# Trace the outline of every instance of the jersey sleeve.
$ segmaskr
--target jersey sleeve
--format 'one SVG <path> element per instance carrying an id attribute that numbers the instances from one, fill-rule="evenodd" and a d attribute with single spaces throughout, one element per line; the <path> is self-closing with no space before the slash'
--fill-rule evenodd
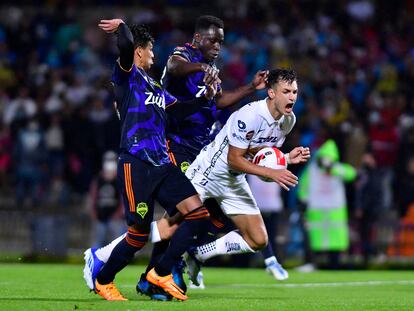
<path id="1" fill-rule="evenodd" d="M 284 117 L 283 122 L 281 125 L 281 128 L 283 137 L 281 137 L 278 141 L 276 145 L 276 147 L 280 148 L 283 144 L 286 139 L 286 136 L 290 133 L 294 126 L 296 122 L 296 117 L 293 112 L 289 115 Z"/>
<path id="2" fill-rule="evenodd" d="M 166 90 L 164 90 L 165 105 L 167 109 L 170 105 L 171 106 L 177 102 L 177 99 Z"/>
<path id="3" fill-rule="evenodd" d="M 294 113 L 292 112 L 290 115 L 286 116 L 285 117 L 282 124 L 281 123 L 281 128 L 285 136 L 289 134 L 293 128 L 296 122 L 296 117 Z"/>
<path id="4" fill-rule="evenodd" d="M 189 50 L 187 48 L 180 46 L 174 49 L 171 55 L 176 55 L 182 57 L 188 61 L 189 62 L 193 61 L 192 60 L 191 54 Z"/>
<path id="5" fill-rule="evenodd" d="M 252 113 L 251 109 L 241 109 L 235 113 L 233 117 L 228 120 L 228 131 L 227 135 L 229 140 L 229 145 L 242 149 L 248 149 L 249 145 L 258 125 L 257 114 Z"/>
<path id="6" fill-rule="evenodd" d="M 135 66 L 132 66 L 131 69 L 127 70 L 121 67 L 121 65 L 118 58 L 115 65 L 113 69 L 112 78 L 111 78 L 113 83 L 116 85 L 120 85 L 127 81 L 130 75 L 132 74 L 136 74 L 135 70 Z"/>

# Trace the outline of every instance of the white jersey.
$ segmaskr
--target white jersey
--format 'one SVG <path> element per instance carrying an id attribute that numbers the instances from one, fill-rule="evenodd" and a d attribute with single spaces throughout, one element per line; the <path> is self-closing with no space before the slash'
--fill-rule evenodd
<path id="1" fill-rule="evenodd" d="M 291 131 L 296 121 L 295 115 L 283 116 L 278 120 L 274 119 L 267 106 L 267 99 L 257 101 L 246 105 L 232 114 L 213 142 L 212 142 L 204 148 L 187 170 L 186 175 L 190 179 L 203 200 L 212 197 L 218 200 L 222 208 L 226 214 L 259 214 L 259 211 L 246 180 L 245 173 L 236 171 L 229 166 L 227 161 L 228 149 L 229 144 L 235 147 L 248 150 L 256 150 L 269 146 L 273 146 L 280 147 L 283 143 L 287 134 Z"/>

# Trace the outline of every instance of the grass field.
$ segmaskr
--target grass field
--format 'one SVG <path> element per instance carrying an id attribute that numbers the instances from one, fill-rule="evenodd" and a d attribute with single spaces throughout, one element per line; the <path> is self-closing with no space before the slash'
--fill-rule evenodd
<path id="1" fill-rule="evenodd" d="M 289 281 L 277 282 L 261 269 L 242 269 L 204 268 L 204 274 L 207 288 L 203 290 L 189 290 L 189 299 L 185 302 L 157 302 L 136 294 L 135 289 L 136 280 L 145 267 L 139 266 L 129 266 L 118 275 L 116 282 L 119 288 L 130 301 L 122 302 L 110 302 L 102 300 L 100 296 L 88 292 L 82 277 L 82 267 L 78 265 L 48 264 L 0 264 L 0 310 L 12 311 L 17 310 L 128 310 L 132 311 L 167 310 L 194 310 L 198 311 L 211 310 L 217 311 L 222 310 L 238 311 L 245 310 L 414 310 L 414 271 L 346 271 L 336 272 L 324 271 L 307 274 L 302 274 L 291 271 Z"/>

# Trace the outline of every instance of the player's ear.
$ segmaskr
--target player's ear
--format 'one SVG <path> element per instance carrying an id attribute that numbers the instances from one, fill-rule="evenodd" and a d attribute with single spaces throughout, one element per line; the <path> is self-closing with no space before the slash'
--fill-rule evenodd
<path id="1" fill-rule="evenodd" d="M 136 55 L 140 58 L 142 57 L 142 49 L 139 45 L 135 50 Z"/>
<path id="2" fill-rule="evenodd" d="M 275 93 L 273 89 L 272 88 L 268 88 L 268 95 L 270 99 L 273 99 L 275 97 Z"/>
<path id="3" fill-rule="evenodd" d="M 200 43 L 201 39 L 201 34 L 199 33 L 195 33 L 193 37 L 193 40 L 198 43 Z"/>

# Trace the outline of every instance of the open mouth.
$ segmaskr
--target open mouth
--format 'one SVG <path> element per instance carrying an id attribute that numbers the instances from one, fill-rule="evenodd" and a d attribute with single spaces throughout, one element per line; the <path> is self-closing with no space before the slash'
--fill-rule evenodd
<path id="1" fill-rule="evenodd" d="M 290 103 L 286 105 L 286 109 L 292 109 L 294 104 L 292 103 Z"/>

